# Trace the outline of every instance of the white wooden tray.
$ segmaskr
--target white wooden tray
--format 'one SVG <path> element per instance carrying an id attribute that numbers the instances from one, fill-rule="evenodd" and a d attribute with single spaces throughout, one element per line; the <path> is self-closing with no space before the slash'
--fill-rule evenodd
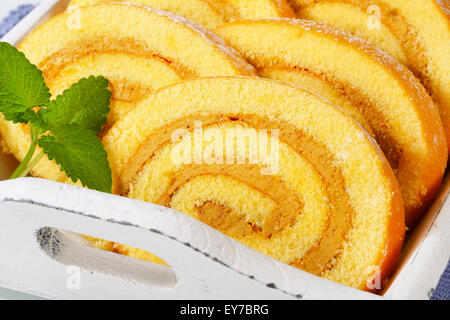
<path id="1" fill-rule="evenodd" d="M 239 243 L 191 217 L 172 210 L 148 203 L 35 178 L 0 181 L 0 286 L 48 298 L 79 299 L 85 298 L 102 299 L 353 299 L 427 299 L 436 286 L 449 258 L 450 250 L 450 202 L 446 201 L 450 188 L 450 179 L 446 180 L 439 197 L 406 243 L 399 266 L 382 296 L 360 291 L 322 279 L 267 257 Z M 92 248 L 79 234 L 85 234 L 134 246 L 154 253 L 168 263 L 170 267 L 147 262 Z M 68 1 L 46 0 L 1 40 L 16 44 L 38 24 L 65 9 Z M 16 164 L 10 157 L 0 154 L 0 180 L 5 179 Z"/>

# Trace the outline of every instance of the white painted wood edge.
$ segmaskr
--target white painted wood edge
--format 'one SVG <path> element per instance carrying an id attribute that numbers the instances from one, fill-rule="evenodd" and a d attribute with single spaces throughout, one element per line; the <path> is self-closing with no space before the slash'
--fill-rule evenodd
<path id="1" fill-rule="evenodd" d="M 252 299 L 372 299 L 378 296 L 357 290 L 317 277 L 272 259 L 243 245 L 195 219 L 171 209 L 148 203 L 36 178 L 22 178 L 0 182 L 0 283 L 10 288 L 47 297 L 72 298 L 116 298 L 229 299 L 233 298 Z M 94 236 L 135 246 L 156 254 L 171 266 L 177 277 L 177 284 L 172 287 L 170 276 L 164 273 L 164 267 L 73 243 L 63 237 L 58 239 L 58 244 L 50 256 L 41 249 L 35 234 L 45 226 Z M 75 293 L 67 288 L 66 264 L 86 265 L 87 260 L 90 264 L 83 276 L 90 280 Z M 153 277 L 156 271 L 163 279 Z M 124 268 L 110 268 L 122 264 Z"/>

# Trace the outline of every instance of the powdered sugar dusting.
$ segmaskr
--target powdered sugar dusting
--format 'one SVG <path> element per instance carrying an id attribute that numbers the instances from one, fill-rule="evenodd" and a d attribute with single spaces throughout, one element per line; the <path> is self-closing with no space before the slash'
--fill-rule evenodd
<path id="1" fill-rule="evenodd" d="M 240 53 L 230 46 L 221 38 L 212 32 L 201 26 L 183 17 L 170 12 L 142 5 L 132 3 L 128 2 L 113 2 L 110 4 L 138 7 L 167 18 L 177 23 L 182 24 L 188 27 L 218 49 L 224 54 L 229 57 L 235 66 L 240 70 L 244 70 L 247 75 L 256 75 L 256 72 L 253 66 L 248 63 L 240 54 Z"/>
<path id="2" fill-rule="evenodd" d="M 450 5 L 448 4 L 448 0 L 435 0 L 438 5 L 444 13 L 448 16 L 450 16 Z"/>
<path id="3" fill-rule="evenodd" d="M 379 63 L 380 63 L 392 70 L 395 70 L 396 75 L 402 79 L 406 83 L 417 91 L 416 94 L 428 96 L 425 89 L 419 81 L 413 74 L 411 71 L 395 59 L 377 47 L 372 45 L 364 39 L 355 36 L 339 30 L 322 23 L 314 21 L 301 19 L 286 19 L 289 23 L 297 25 L 308 31 L 312 31 L 325 34 L 330 35 L 339 40 L 344 40 L 352 45 L 357 49 L 367 54 Z"/>
<path id="4" fill-rule="evenodd" d="M 394 74 L 399 81 L 400 85 L 405 88 L 409 96 L 410 103 L 420 112 L 422 116 L 432 122 L 439 117 L 438 109 L 424 87 L 411 71 L 402 64 L 380 49 L 372 45 L 365 40 L 334 28 L 326 24 L 315 21 L 300 19 L 279 18 L 262 19 L 260 20 L 285 22 L 300 27 L 306 31 L 319 33 L 330 36 L 335 40 L 343 40 L 374 60 L 385 69 Z"/>

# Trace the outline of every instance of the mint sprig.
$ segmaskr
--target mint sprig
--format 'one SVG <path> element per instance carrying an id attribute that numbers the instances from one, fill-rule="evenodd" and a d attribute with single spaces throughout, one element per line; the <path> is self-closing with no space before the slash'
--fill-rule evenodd
<path id="1" fill-rule="evenodd" d="M 82 79 L 55 99 L 50 101 L 51 93 L 45 84 L 42 72 L 27 59 L 25 55 L 9 44 L 0 41 L 0 111 L 5 119 L 17 123 L 29 124 L 31 131 L 31 144 L 25 157 L 10 178 L 22 177 L 28 175 L 44 155 L 59 164 L 62 171 L 75 182 L 80 180 L 83 186 L 105 192 L 111 192 L 112 186 L 111 171 L 103 145 L 97 135 L 106 121 L 111 97 L 111 92 L 107 89 L 108 81 L 103 77 L 91 77 Z M 37 146 L 41 147 L 42 151 L 35 155 Z"/>

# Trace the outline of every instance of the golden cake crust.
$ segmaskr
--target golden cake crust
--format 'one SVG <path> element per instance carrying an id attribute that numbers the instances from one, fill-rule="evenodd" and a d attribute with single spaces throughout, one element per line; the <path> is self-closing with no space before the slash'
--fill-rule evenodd
<path id="1" fill-rule="evenodd" d="M 278 17 L 295 18 L 296 16 L 293 10 L 285 0 L 245 0 L 237 1 L 223 0 L 219 1 L 203 0 L 135 0 L 131 1 L 121 0 L 117 1 L 113 0 L 72 0 L 67 10 L 74 10 L 80 7 L 100 3 L 123 2 L 132 2 L 138 4 L 169 11 L 181 16 L 185 17 L 199 24 L 211 29 L 229 22 L 242 19 L 253 19 Z"/>

